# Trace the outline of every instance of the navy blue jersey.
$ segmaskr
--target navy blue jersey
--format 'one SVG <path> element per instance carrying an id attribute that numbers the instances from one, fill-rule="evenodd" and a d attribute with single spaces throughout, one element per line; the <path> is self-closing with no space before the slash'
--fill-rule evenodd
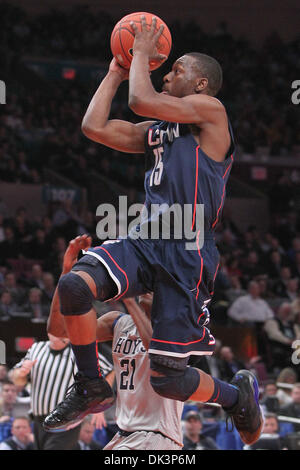
<path id="1" fill-rule="evenodd" d="M 224 162 L 216 162 L 203 152 L 193 136 L 188 125 L 164 122 L 156 122 L 151 125 L 146 133 L 145 151 L 146 161 L 145 186 L 146 196 L 144 210 L 141 220 L 135 231 L 141 233 L 135 237 L 132 230 L 127 238 L 107 241 L 101 246 L 89 249 L 84 257 L 78 262 L 80 269 L 84 269 L 83 263 L 92 264 L 100 261 L 107 269 L 107 284 L 115 283 L 116 293 L 114 300 L 118 300 L 123 297 L 134 297 L 150 291 L 154 293 L 151 317 L 153 332 L 149 350 L 153 354 L 161 354 L 184 358 L 190 355 L 211 355 L 215 346 L 215 341 L 206 325 L 205 309 L 213 295 L 215 278 L 217 274 L 219 263 L 219 254 L 215 244 L 213 232 L 219 219 L 225 198 L 226 184 L 233 161 L 234 143 L 230 125 L 231 144 Z M 190 233 L 195 234 L 194 239 L 174 236 L 177 226 L 170 218 L 169 228 L 171 237 L 169 241 L 162 231 L 158 233 L 159 237 L 153 237 L 152 228 L 164 228 L 164 218 L 169 209 L 176 204 L 181 208 L 189 204 L 191 208 Z M 200 244 L 201 228 L 196 222 L 195 207 L 200 204 L 204 206 L 204 242 Z M 152 212 L 153 204 L 160 208 L 158 213 Z M 143 233 L 144 228 L 149 232 L 147 238 Z M 185 242 L 192 239 L 192 248 Z"/>
<path id="2" fill-rule="evenodd" d="M 146 169 L 144 186 L 146 194 L 145 205 L 147 212 L 142 222 L 151 219 L 151 205 L 155 204 L 160 206 L 165 204 L 169 207 L 175 204 L 182 205 L 187 204 L 191 205 L 191 227 L 195 222 L 195 204 L 204 204 L 204 231 L 213 231 L 219 219 L 225 198 L 226 184 L 233 161 L 234 147 L 233 134 L 229 123 L 229 129 L 231 137 L 231 144 L 224 161 L 217 162 L 207 156 L 197 143 L 187 124 L 170 123 L 165 121 L 160 121 L 151 125 L 146 133 L 145 145 Z M 159 212 L 164 213 L 164 206 Z"/>

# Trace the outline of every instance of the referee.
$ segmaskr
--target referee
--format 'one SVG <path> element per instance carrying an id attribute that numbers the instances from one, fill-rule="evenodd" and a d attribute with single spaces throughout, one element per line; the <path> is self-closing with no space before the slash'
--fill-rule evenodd
<path id="1" fill-rule="evenodd" d="M 44 430 L 42 424 L 45 418 L 64 398 L 68 389 L 74 382 L 73 376 L 77 371 L 77 367 L 75 363 L 73 353 L 68 338 L 58 338 L 48 333 L 49 341 L 42 341 L 34 343 L 25 356 L 19 363 L 15 365 L 10 374 L 12 380 L 16 385 L 25 387 L 30 376 L 31 388 L 31 413 L 34 424 L 34 432 L 35 442 L 37 450 L 69 450 L 75 447 L 78 440 L 80 429 L 80 425 L 70 430 L 58 433 L 51 433 Z M 99 358 L 103 375 L 108 376 L 112 370 L 112 366 L 103 355 L 99 353 Z"/>

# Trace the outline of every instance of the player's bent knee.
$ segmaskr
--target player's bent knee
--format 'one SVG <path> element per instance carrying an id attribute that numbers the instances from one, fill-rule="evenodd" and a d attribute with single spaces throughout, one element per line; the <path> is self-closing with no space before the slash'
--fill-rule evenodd
<path id="1" fill-rule="evenodd" d="M 153 371 L 163 374 L 163 376 L 151 376 L 150 381 L 152 387 L 155 392 L 163 397 L 181 401 L 185 401 L 195 392 L 199 385 L 200 381 L 200 375 L 195 368 L 187 367 L 188 358 L 181 358 L 164 356 L 162 355 L 150 354 L 150 366 Z"/>
<path id="2" fill-rule="evenodd" d="M 60 278 L 58 285 L 58 290 L 60 302 L 61 309 L 61 313 L 65 316 L 76 315 L 82 315 L 88 312 L 92 309 L 92 303 L 95 299 L 88 285 L 79 275 L 69 272 Z"/>
<path id="3" fill-rule="evenodd" d="M 200 375 L 195 368 L 187 367 L 183 375 L 179 376 L 165 376 L 157 377 L 151 376 L 150 381 L 152 387 L 155 392 L 160 395 L 166 398 L 182 401 L 188 400 L 191 395 L 195 392 L 199 385 L 200 379 Z"/>

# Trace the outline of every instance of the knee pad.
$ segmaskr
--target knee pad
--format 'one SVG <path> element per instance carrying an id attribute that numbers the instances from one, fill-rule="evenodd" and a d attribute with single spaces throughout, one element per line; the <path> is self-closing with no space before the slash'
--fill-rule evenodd
<path id="1" fill-rule="evenodd" d="M 184 374 L 189 358 L 182 358 L 166 356 L 165 355 L 153 354 L 149 353 L 150 363 L 150 368 L 155 371 L 163 374 L 167 376 L 180 376 Z"/>
<path id="2" fill-rule="evenodd" d="M 60 278 L 58 285 L 58 291 L 59 295 L 61 312 L 64 316 L 77 315 L 82 315 L 88 312 L 93 307 L 92 303 L 95 299 L 93 294 L 89 288 L 87 284 L 79 275 L 69 272 Z"/>
<path id="3" fill-rule="evenodd" d="M 150 382 L 153 389 L 156 393 L 163 397 L 184 402 L 189 399 L 199 386 L 200 380 L 200 375 L 195 368 L 187 367 L 184 372 L 181 376 L 170 376 L 150 377 Z"/>
<path id="4" fill-rule="evenodd" d="M 160 373 L 164 374 L 164 376 L 150 377 L 150 382 L 154 391 L 163 397 L 181 401 L 185 401 L 195 392 L 199 385 L 200 381 L 200 375 L 195 368 L 187 367 L 187 365 L 189 358 L 180 358 L 154 354 L 149 354 L 150 358 L 150 365 L 151 369 Z"/>
<path id="5" fill-rule="evenodd" d="M 97 291 L 97 300 L 104 301 L 113 298 L 117 293 L 117 288 L 115 282 L 111 278 L 106 269 L 100 261 L 95 257 L 91 255 L 86 254 L 72 267 L 72 271 L 83 271 L 89 274 L 93 279 L 95 283 Z"/>

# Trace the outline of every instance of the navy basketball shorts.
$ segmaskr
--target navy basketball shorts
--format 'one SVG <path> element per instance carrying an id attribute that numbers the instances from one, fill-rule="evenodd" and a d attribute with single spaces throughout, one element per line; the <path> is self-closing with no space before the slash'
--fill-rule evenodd
<path id="1" fill-rule="evenodd" d="M 206 326 L 209 315 L 206 306 L 209 302 L 213 293 L 213 286 L 218 267 L 219 255 L 213 240 L 206 240 L 201 250 L 186 250 L 184 240 L 148 240 L 127 238 L 107 241 L 100 246 L 91 248 L 84 253 L 95 257 L 105 266 L 110 277 L 114 282 L 117 288 L 117 294 L 106 301 L 138 296 L 147 292 L 154 292 L 151 316 L 153 335 L 148 353 L 179 357 L 187 357 L 191 355 L 211 355 L 215 348 L 215 340 Z"/>

